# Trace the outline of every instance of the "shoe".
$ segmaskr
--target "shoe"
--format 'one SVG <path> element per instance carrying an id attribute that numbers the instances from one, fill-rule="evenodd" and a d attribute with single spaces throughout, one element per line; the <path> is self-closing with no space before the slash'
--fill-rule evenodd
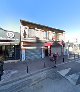
<path id="1" fill-rule="evenodd" d="M 53 66 L 56 67 L 56 66 L 57 65 Z"/>

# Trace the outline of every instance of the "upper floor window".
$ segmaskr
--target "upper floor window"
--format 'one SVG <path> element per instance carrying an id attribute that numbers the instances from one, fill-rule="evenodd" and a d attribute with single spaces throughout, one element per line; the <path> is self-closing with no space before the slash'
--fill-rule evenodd
<path id="1" fill-rule="evenodd" d="M 47 33 L 48 32 L 44 31 L 44 37 L 43 38 L 47 39 Z"/>
<path id="2" fill-rule="evenodd" d="M 35 30 L 33 29 L 29 29 L 28 34 L 29 37 L 35 37 Z"/>
<path id="3" fill-rule="evenodd" d="M 57 40 L 61 41 L 62 39 L 63 41 L 63 34 L 61 33 L 57 33 Z"/>

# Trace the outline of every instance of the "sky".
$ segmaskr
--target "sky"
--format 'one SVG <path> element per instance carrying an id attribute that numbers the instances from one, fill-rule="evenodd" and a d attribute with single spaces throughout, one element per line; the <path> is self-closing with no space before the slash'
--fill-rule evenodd
<path id="1" fill-rule="evenodd" d="M 11 31 L 20 32 L 20 19 L 21 19 L 37 23 L 49 26 L 55 28 L 59 29 L 64 30 L 66 35 L 66 39 L 75 39 L 77 36 L 78 40 L 80 36 L 79 33 L 80 35 L 80 0 L 0 0 L 0 27 L 7 30 Z"/>

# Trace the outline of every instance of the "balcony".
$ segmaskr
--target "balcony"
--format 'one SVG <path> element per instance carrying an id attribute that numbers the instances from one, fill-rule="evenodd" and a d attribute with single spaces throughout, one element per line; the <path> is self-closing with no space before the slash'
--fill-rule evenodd
<path id="1" fill-rule="evenodd" d="M 30 37 L 28 38 L 21 38 L 21 41 L 26 42 L 36 42 L 37 41 L 36 37 Z"/>

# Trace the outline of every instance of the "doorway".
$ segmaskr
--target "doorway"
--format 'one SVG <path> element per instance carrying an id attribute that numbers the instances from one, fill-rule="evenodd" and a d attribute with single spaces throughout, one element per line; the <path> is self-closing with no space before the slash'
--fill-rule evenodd
<path id="1" fill-rule="evenodd" d="M 48 46 L 45 46 L 45 56 L 48 56 Z"/>

